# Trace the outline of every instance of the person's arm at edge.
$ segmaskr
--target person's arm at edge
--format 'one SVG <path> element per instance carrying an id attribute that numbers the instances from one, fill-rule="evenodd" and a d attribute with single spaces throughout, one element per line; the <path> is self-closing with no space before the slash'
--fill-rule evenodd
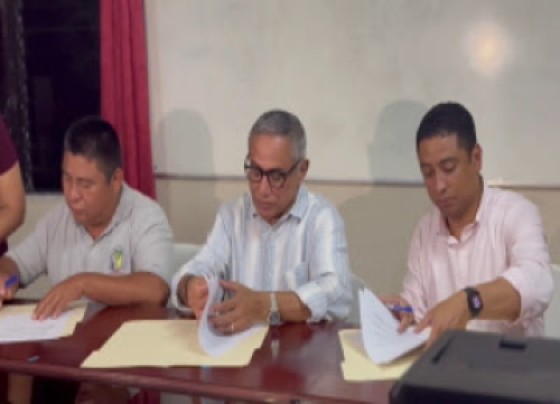
<path id="1" fill-rule="evenodd" d="M 25 198 L 25 192 L 21 177 L 20 167 L 17 161 L 12 167 L 0 176 L 0 240 L 4 240 L 22 224 L 24 220 L 26 203 Z"/>

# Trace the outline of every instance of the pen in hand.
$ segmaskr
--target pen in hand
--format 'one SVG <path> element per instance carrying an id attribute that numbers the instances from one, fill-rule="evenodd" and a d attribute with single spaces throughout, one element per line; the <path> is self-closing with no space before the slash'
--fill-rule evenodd
<path id="1" fill-rule="evenodd" d="M 386 306 L 390 311 L 400 313 L 408 313 L 412 314 L 413 312 L 413 308 L 410 306 L 405 306 L 397 304 L 386 304 Z"/>
<path id="2" fill-rule="evenodd" d="M 13 292 L 9 289 L 18 282 L 19 282 L 19 276 L 17 275 L 12 275 L 6 279 L 3 283 L 3 287 L 0 287 L 0 306 L 2 306 L 2 301 L 6 299 L 10 299 L 12 298 L 12 294 Z"/>
<path id="3" fill-rule="evenodd" d="M 7 289 L 9 288 L 18 282 L 19 282 L 19 276 L 17 275 L 11 275 L 4 283 L 4 288 Z"/>

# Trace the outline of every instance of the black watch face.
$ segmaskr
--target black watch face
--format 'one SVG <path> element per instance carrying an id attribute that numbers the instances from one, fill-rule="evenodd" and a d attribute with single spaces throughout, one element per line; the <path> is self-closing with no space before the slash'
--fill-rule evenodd
<path id="1" fill-rule="evenodd" d="M 479 311 L 482 309 L 482 301 L 479 294 L 478 293 L 474 293 L 476 294 L 473 294 L 471 300 L 472 306 L 474 310 Z"/>

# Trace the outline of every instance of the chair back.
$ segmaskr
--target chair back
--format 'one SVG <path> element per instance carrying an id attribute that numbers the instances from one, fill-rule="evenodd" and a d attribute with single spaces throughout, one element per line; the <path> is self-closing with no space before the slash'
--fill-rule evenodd
<path id="1" fill-rule="evenodd" d="M 187 262 L 195 256 L 199 250 L 200 250 L 201 246 L 197 244 L 183 243 L 174 243 L 174 270 L 177 271 Z"/>

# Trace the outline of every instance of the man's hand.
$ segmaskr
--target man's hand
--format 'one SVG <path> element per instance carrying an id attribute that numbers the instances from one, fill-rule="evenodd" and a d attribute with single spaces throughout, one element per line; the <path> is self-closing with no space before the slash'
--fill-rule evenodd
<path id="1" fill-rule="evenodd" d="M 4 301 L 11 300 L 15 295 L 19 287 L 19 278 L 11 283 L 6 288 L 6 282 L 10 279 L 15 279 L 12 277 L 18 275 L 10 275 L 6 273 L 0 273 L 0 308 Z"/>
<path id="2" fill-rule="evenodd" d="M 270 300 L 269 293 L 255 291 L 246 287 L 239 283 L 230 281 L 221 280 L 220 283 L 225 290 L 231 292 L 232 297 L 212 307 L 210 311 L 214 316 L 210 319 L 213 326 L 219 331 L 225 334 L 231 334 L 240 332 L 250 328 L 253 324 L 266 321 L 270 307 Z"/>
<path id="3" fill-rule="evenodd" d="M 391 310 L 391 311 L 394 317 L 400 322 L 398 330 L 400 334 L 405 331 L 408 327 L 414 323 L 414 316 L 412 312 L 410 312 Z M 385 305 L 389 306 L 410 307 L 410 305 L 405 299 L 398 295 L 392 295 L 388 296 L 383 296 L 379 298 Z"/>
<path id="4" fill-rule="evenodd" d="M 419 323 L 415 332 L 420 332 L 427 327 L 431 326 L 432 330 L 426 346 L 429 347 L 442 333 L 448 329 L 464 329 L 471 317 L 464 291 L 459 291 L 451 296 L 447 299 L 442 301 L 429 311 L 423 319 Z"/>
<path id="5" fill-rule="evenodd" d="M 203 311 L 207 301 L 208 295 L 208 287 L 205 278 L 201 276 L 186 275 L 181 281 L 179 286 L 181 299 L 183 303 L 192 309 L 197 319 L 199 319 Z"/>
<path id="6" fill-rule="evenodd" d="M 67 307 L 70 303 L 81 298 L 84 292 L 84 284 L 87 277 L 87 273 L 81 273 L 73 276 L 60 283 L 53 287 L 39 303 L 36 307 L 33 316 L 34 319 L 41 320 L 48 318 L 57 318 Z"/>

